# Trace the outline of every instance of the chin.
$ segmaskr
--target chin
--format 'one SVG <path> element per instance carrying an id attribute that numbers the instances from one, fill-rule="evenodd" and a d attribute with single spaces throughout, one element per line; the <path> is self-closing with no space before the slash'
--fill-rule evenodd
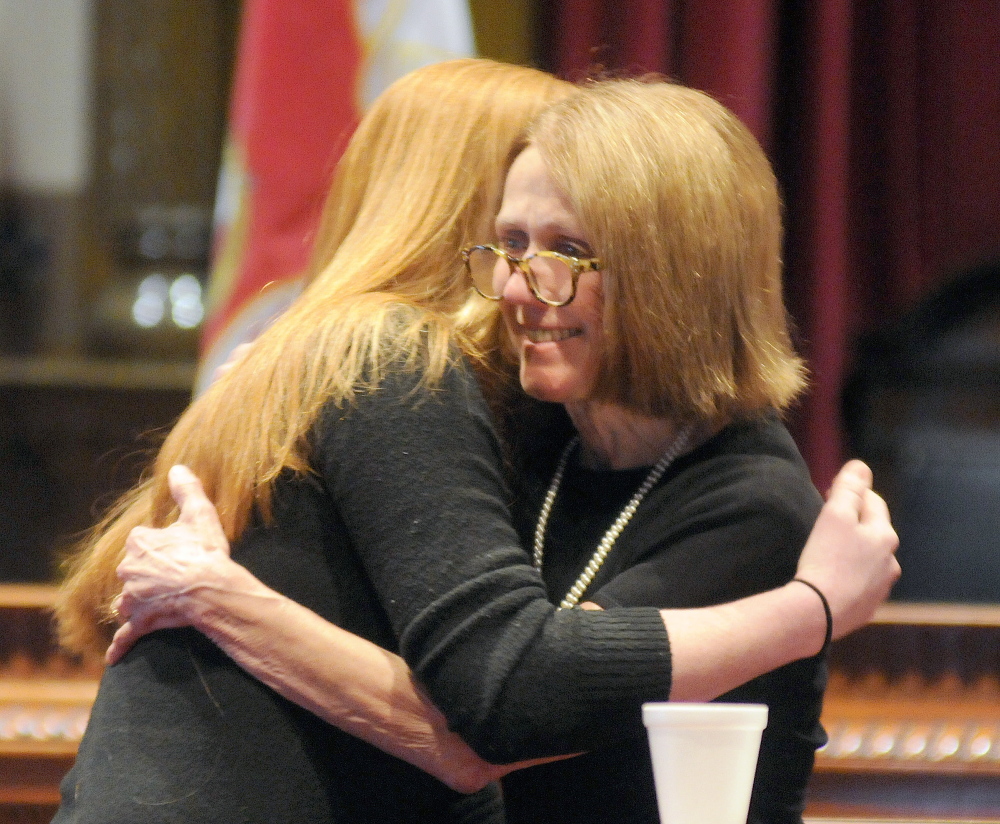
<path id="1" fill-rule="evenodd" d="M 555 379 L 554 377 L 521 372 L 520 380 L 523 391 L 531 397 L 540 401 L 552 403 L 567 403 L 575 399 L 574 394 L 564 380 Z"/>
<path id="2" fill-rule="evenodd" d="M 522 388 L 525 393 L 536 400 L 543 402 L 554 403 L 563 403 L 564 401 L 561 395 L 557 392 L 552 392 L 546 388 L 542 387 L 538 387 L 531 385 L 524 385 L 522 382 Z"/>

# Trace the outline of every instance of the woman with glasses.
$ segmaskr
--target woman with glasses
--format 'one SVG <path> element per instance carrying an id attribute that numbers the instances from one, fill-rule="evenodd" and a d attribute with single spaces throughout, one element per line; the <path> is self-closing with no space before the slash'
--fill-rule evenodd
<path id="1" fill-rule="evenodd" d="M 803 387 L 803 367 L 791 348 L 782 298 L 780 204 L 773 172 L 757 142 L 730 111 L 700 92 L 664 82 L 607 81 L 553 105 L 533 124 L 509 171 L 491 245 L 470 247 L 462 254 L 473 283 L 482 296 L 499 302 L 524 389 L 534 398 L 562 405 L 569 423 L 562 438 L 550 432 L 532 449 L 521 481 L 518 526 L 555 602 L 567 609 L 587 600 L 609 611 L 624 606 L 694 607 L 716 604 L 782 585 L 795 578 L 799 551 L 821 505 L 806 468 L 779 416 Z M 827 666 L 822 653 L 779 668 L 723 695 L 723 700 L 769 705 L 749 819 L 760 824 L 800 824 L 816 748 L 826 741 L 819 721 Z M 514 773 L 503 780 L 509 821 L 658 821 L 648 745 L 639 737 L 574 758 Z"/>
<path id="2" fill-rule="evenodd" d="M 162 449 L 151 483 L 130 498 L 100 531 L 65 589 L 63 627 L 92 624 L 86 610 L 117 589 L 108 582 L 129 528 L 170 521 L 169 492 L 182 504 L 178 521 L 165 529 L 134 529 L 123 573 L 130 582 L 120 609 L 132 617 L 116 635 L 113 661 L 143 632 L 192 624 L 208 637 L 177 629 L 145 637 L 106 674 L 77 767 L 64 784 L 65 810 L 100 807 L 100 788 L 124 784 L 134 805 L 135 776 L 114 771 L 162 728 L 120 725 L 136 681 L 157 708 L 177 691 L 200 712 L 177 723 L 170 745 L 194 738 L 183 779 L 140 797 L 158 815 L 168 802 L 188 805 L 185 820 L 218 820 L 218 809 L 237 803 L 252 820 L 444 820 L 470 811 L 420 781 L 400 763 L 331 730 L 321 730 L 282 696 L 465 791 L 521 765 L 494 767 L 472 754 L 462 738 L 495 763 L 607 748 L 643 736 L 639 707 L 646 699 L 709 699 L 771 669 L 819 652 L 826 626 L 836 637 L 862 624 L 898 575 L 885 508 L 857 467 L 845 471 L 797 567 L 807 585 L 778 581 L 772 591 L 730 604 L 686 611 L 644 605 L 604 611 L 554 609 L 509 523 L 500 449 L 473 368 L 491 397 L 504 398 L 503 368 L 490 359 L 495 306 L 469 290 L 458 249 L 482 243 L 495 204 L 485 168 L 510 154 L 508 94 L 524 97 L 504 69 L 472 70 L 473 61 L 432 94 L 430 70 L 393 105 L 430 108 L 395 132 L 358 130 L 368 154 L 384 139 L 399 144 L 403 167 L 434 168 L 440 188 L 373 163 L 374 180 L 361 187 L 349 230 L 321 245 L 331 256 L 302 297 L 182 419 Z M 598 317 L 604 260 L 583 245 L 518 246 L 518 233 L 501 233 L 493 270 L 513 345 L 532 310 L 506 307 L 524 265 L 533 273 L 534 288 L 576 318 L 570 326 L 531 326 L 532 346 L 562 349 L 572 341 L 574 364 L 600 352 L 601 339 L 579 341 Z M 712 428 L 683 421 L 639 490 L 653 491 L 672 456 L 683 462 L 706 444 Z M 556 564 L 546 522 L 561 517 L 556 483 L 544 512 L 536 558 L 546 576 Z M 618 514 L 598 575 L 627 537 L 643 496 Z M 517 409 L 505 430 L 532 447 L 540 434 Z M 533 367 L 546 365 L 533 356 L 520 369 L 529 391 L 548 392 Z M 577 284 L 565 301 L 549 289 L 565 279 L 564 262 Z M 516 437 L 505 457 L 510 468 L 528 466 Z M 599 601 L 604 585 L 595 576 L 578 600 Z M 187 462 L 205 482 L 206 498 L 191 475 L 170 465 Z M 267 686 L 241 676 L 220 649 Z M 320 379 L 315 392 L 302 401 L 300 387 Z M 290 429 L 282 441 L 273 438 L 275 421 Z M 828 620 L 813 585 L 830 600 Z M 413 683 L 405 658 L 434 703 Z M 272 728 L 289 732 L 276 747 Z"/>

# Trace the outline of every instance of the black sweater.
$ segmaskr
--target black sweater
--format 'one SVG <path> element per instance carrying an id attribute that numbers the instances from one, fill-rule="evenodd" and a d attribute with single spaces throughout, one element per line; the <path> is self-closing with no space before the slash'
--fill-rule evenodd
<path id="1" fill-rule="evenodd" d="M 618 540 L 585 597 L 610 611 L 622 606 L 695 607 L 727 602 L 782 585 L 791 578 L 821 502 L 791 437 L 772 415 L 759 420 L 731 426 L 674 464 L 648 495 Z M 623 743 L 600 748 L 584 756 L 512 774 L 503 781 L 510 822 L 658 824 L 649 748 L 644 734 Z M 769 704 L 769 723 L 763 736 L 750 814 L 752 824 L 800 824 L 805 791 L 817 748 L 826 740 L 819 721 L 826 671 L 823 659 L 814 658 L 794 663 L 754 680 L 719 700 Z M 570 460 L 546 530 L 543 574 L 553 602 L 562 600 L 604 534 L 647 475 L 648 468 L 620 471 L 589 471 Z M 561 442 L 550 433 L 523 477 L 523 505 L 516 508 L 519 532 L 530 546 L 540 505 L 550 482 Z"/>
<path id="2" fill-rule="evenodd" d="M 233 546 L 234 557 L 268 584 L 334 622 L 404 656 L 456 730 L 484 756 L 499 763 L 542 754 L 595 749 L 642 734 L 641 703 L 669 696 L 670 662 L 665 630 L 656 609 L 613 610 L 606 613 L 555 612 L 511 525 L 497 439 L 483 398 L 467 367 L 459 363 L 434 391 L 419 387 L 417 374 L 391 374 L 377 391 L 359 396 L 351 409 L 327 408 L 315 431 L 314 477 L 280 479 L 273 526 L 256 522 Z M 196 631 L 168 629 L 143 638 L 121 663 L 106 670 L 76 765 L 62 784 L 63 802 L 55 823 L 177 822 L 376 822 L 490 820 L 493 802 L 462 799 L 425 774 L 317 720 L 248 676 Z"/>

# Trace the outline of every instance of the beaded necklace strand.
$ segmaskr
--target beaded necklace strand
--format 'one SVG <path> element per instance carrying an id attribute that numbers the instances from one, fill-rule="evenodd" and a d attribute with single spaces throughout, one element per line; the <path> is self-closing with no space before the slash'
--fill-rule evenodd
<path id="1" fill-rule="evenodd" d="M 641 485 L 604 535 L 591 558 L 560 604 L 558 609 L 569 609 L 577 606 L 583 594 L 593 581 L 621 533 L 630 521 L 644 498 L 660 479 L 672 463 L 687 447 L 694 429 L 694 425 L 688 425 L 680 432 L 657 463 L 652 468 Z M 543 566 L 545 533 L 547 525 L 570 455 L 581 439 L 576 435 L 564 448 L 542 505 L 535 531 L 532 558 L 533 566 L 540 572 Z"/>

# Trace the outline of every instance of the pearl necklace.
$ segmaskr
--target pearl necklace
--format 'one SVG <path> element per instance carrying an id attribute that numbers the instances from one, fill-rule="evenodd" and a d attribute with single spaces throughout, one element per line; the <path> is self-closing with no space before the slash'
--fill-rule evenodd
<path id="1" fill-rule="evenodd" d="M 688 425 L 680 432 L 660 459 L 652 468 L 642 484 L 604 535 L 589 562 L 559 605 L 559 609 L 566 609 L 575 607 L 586 590 L 593 581 L 621 533 L 628 524 L 645 497 L 673 462 L 686 449 L 694 429 L 694 425 Z M 545 531 L 562 480 L 569 456 L 580 440 L 578 434 L 564 448 L 549 488 L 543 501 L 535 531 L 532 560 L 534 567 L 541 572 L 543 562 Z"/>

